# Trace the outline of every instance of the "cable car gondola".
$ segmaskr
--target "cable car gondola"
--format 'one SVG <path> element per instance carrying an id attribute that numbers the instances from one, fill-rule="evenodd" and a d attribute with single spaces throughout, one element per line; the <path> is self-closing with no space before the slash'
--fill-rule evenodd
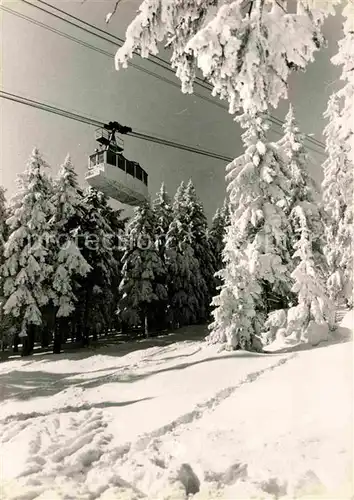
<path id="1" fill-rule="evenodd" d="M 95 130 L 95 139 L 100 144 L 100 148 L 96 149 L 95 153 L 89 156 L 88 170 L 85 176 L 86 181 L 93 187 L 102 192 L 107 196 L 119 201 L 124 204 L 136 206 L 144 202 L 148 197 L 148 176 L 144 169 L 136 162 L 127 159 L 122 155 L 123 147 L 123 141 L 115 136 L 116 132 L 123 133 L 127 133 L 132 130 L 127 127 L 123 127 L 116 122 L 111 122 L 103 128 Z"/>

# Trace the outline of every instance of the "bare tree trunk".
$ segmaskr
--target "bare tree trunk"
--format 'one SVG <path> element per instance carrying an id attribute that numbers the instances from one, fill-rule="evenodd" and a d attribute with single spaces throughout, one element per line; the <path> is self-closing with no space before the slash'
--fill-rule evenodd
<path id="1" fill-rule="evenodd" d="M 55 325 L 54 336 L 53 350 L 53 354 L 60 354 L 61 351 L 62 339 L 61 323 L 60 319 L 57 319 L 57 321 Z"/>
<path id="2" fill-rule="evenodd" d="M 147 338 L 149 337 L 148 324 L 148 318 L 147 313 L 145 313 L 144 322 L 144 329 L 145 337 Z"/>
<path id="3" fill-rule="evenodd" d="M 22 357 L 31 355 L 30 354 L 30 340 L 28 334 L 24 337 L 22 337 L 22 348 L 21 355 Z"/>

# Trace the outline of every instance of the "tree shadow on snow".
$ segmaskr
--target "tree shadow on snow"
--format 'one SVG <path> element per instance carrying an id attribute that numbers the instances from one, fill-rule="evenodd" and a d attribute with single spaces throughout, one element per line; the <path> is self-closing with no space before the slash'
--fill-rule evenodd
<path id="1" fill-rule="evenodd" d="M 67 406 L 60 408 L 61 409 L 56 408 L 51 411 L 47 412 L 39 412 L 21 413 L 15 414 L 16 418 L 16 421 L 21 421 L 26 420 L 30 418 L 35 418 L 48 416 L 52 414 L 77 413 L 83 411 L 89 411 L 93 409 L 99 409 L 106 408 L 104 409 L 123 407 L 154 399 L 154 397 L 146 397 L 141 399 L 125 401 L 118 402 L 106 401 L 98 403 L 88 404 L 84 404 L 77 406 Z M 2 423 L 6 423 L 14 419 L 14 415 L 11 415 L 3 419 Z"/>
<path id="2" fill-rule="evenodd" d="M 236 351 L 227 355 L 210 357 L 190 362 L 187 362 L 159 369 L 140 374 L 129 373 L 119 374 L 112 374 L 109 381 L 112 383 L 132 383 L 163 373 L 187 369 L 194 366 L 215 361 L 219 361 L 226 359 L 235 359 L 235 363 L 240 358 L 245 358 L 264 357 L 264 354 L 244 351 Z M 82 384 L 82 387 L 89 388 L 95 387 L 95 381 L 89 381 L 86 383 Z M 273 356 L 277 356 L 276 352 Z"/>
<path id="3" fill-rule="evenodd" d="M 79 375 L 79 372 L 67 374 L 59 373 L 53 373 L 42 371 L 28 371 L 15 370 L 4 374 L 0 374 L 0 401 L 7 399 L 27 400 L 33 397 L 38 397 L 51 395 L 57 393 L 71 385 L 67 378 L 72 376 Z"/>
<path id="4" fill-rule="evenodd" d="M 0 374 L 0 402 L 8 399 L 24 401 L 28 400 L 34 397 L 47 397 L 52 396 L 62 391 L 75 387 L 82 390 L 91 389 L 109 383 L 134 383 L 152 376 L 167 372 L 186 369 L 204 363 L 233 358 L 237 363 L 237 359 L 264 356 L 263 354 L 254 353 L 243 351 L 235 351 L 230 354 L 210 357 L 166 367 L 139 374 L 133 372 L 134 368 L 130 371 L 127 371 L 127 367 L 112 367 L 101 369 L 87 373 L 87 376 L 104 371 L 110 371 L 110 373 L 93 377 L 87 380 L 78 377 L 82 372 L 58 373 L 52 373 L 44 371 L 27 371 L 15 370 L 4 374 Z M 166 361 L 172 360 L 168 357 Z"/>
<path id="5" fill-rule="evenodd" d="M 138 338 L 134 340 L 129 340 L 110 341 L 109 339 L 104 343 L 96 345 L 94 344 L 88 348 L 82 348 L 75 352 L 66 352 L 56 355 L 49 353 L 44 353 L 46 358 L 40 361 L 50 362 L 59 359 L 79 360 L 98 355 L 116 357 L 121 357 L 136 351 L 149 349 L 155 347 L 167 347 L 175 343 L 193 341 L 204 341 L 205 337 L 209 334 L 208 325 L 194 325 L 185 327 L 176 331 L 168 333 L 163 333 L 159 336 L 155 336 L 147 338 Z"/>

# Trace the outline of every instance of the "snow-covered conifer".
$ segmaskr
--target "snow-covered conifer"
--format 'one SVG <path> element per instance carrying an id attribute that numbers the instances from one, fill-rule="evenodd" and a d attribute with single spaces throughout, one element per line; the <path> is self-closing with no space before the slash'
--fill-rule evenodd
<path id="1" fill-rule="evenodd" d="M 108 201 L 104 194 L 91 187 L 85 190 L 83 199 L 84 215 L 79 222 L 79 242 L 82 255 L 91 267 L 87 275 L 79 280 L 81 286 L 78 292 L 78 310 L 75 316 L 77 320 L 77 337 L 86 345 L 90 332 L 95 324 L 105 324 L 107 320 L 108 297 L 114 301 L 114 297 L 110 292 L 115 274 L 119 266 L 116 260 L 117 254 L 111 250 L 115 240 L 115 235 L 113 234 L 111 217 L 109 216 Z"/>
<path id="2" fill-rule="evenodd" d="M 148 336 L 148 323 L 153 319 L 155 312 L 161 308 L 166 308 L 167 294 L 165 283 L 165 276 L 166 270 L 155 243 L 155 234 L 156 222 L 154 214 L 148 201 L 141 206 L 136 208 L 135 213 L 128 226 L 127 246 L 123 256 L 122 279 L 120 286 L 121 298 L 118 311 L 122 320 L 130 326 L 145 324 L 145 335 Z"/>
<path id="3" fill-rule="evenodd" d="M 298 200 L 302 201 L 304 200 L 313 201 L 316 190 L 315 184 L 309 173 L 310 159 L 305 146 L 305 136 L 301 133 L 297 123 L 292 105 L 291 104 L 283 126 L 284 134 L 281 140 L 276 143 L 280 150 L 284 155 L 287 166 L 290 181 L 289 188 L 289 206 L 290 210 Z"/>
<path id="4" fill-rule="evenodd" d="M 109 261 L 110 273 L 110 286 L 103 287 L 100 299 L 100 305 L 102 322 L 100 322 L 101 328 L 108 330 L 118 327 L 117 305 L 121 297 L 119 287 L 122 277 L 122 261 L 127 235 L 125 230 L 128 218 L 122 216 L 124 209 L 113 209 L 108 203 L 102 213 L 102 214 L 110 229 L 107 235 L 104 244 L 107 249 L 112 255 Z M 94 337 L 96 336 L 94 331 Z"/>
<path id="5" fill-rule="evenodd" d="M 156 239 L 159 251 L 162 258 L 164 259 L 166 238 L 169 227 L 172 220 L 172 208 L 171 201 L 166 190 L 164 182 L 161 186 L 156 198 L 153 202 L 153 209 L 156 221 Z"/>
<path id="6" fill-rule="evenodd" d="M 1 185 L 0 188 L 0 267 L 3 263 L 4 251 L 4 246 L 7 239 L 8 231 L 8 227 L 6 223 L 7 217 L 8 219 L 8 214 L 6 205 L 5 190 Z M 0 287 L 2 281 L 0 276 Z"/>
<path id="7" fill-rule="evenodd" d="M 299 206 L 307 220 L 307 226 L 311 233 L 311 238 L 315 263 L 319 271 L 322 270 L 322 277 L 326 272 L 326 265 L 323 251 L 324 243 L 324 231 L 323 214 L 319 206 L 320 195 L 315 183 L 310 174 L 311 160 L 305 145 L 305 136 L 301 133 L 296 121 L 294 111 L 291 104 L 283 127 L 284 131 L 284 135 L 277 145 L 284 159 L 288 172 L 289 179 L 288 206 L 287 212 L 289 216 L 294 238 L 291 244 L 292 248 L 299 237 L 298 217 L 293 217 L 293 212 Z M 293 254 L 293 248 L 289 249 Z"/>
<path id="8" fill-rule="evenodd" d="M 176 326 L 181 326 L 195 323 L 205 318 L 206 313 L 205 306 L 205 299 L 207 292 L 207 286 L 201 271 L 200 265 L 195 255 L 192 236 L 189 225 L 189 220 L 187 214 L 188 209 L 185 184 L 182 182 L 178 188 L 174 198 L 173 207 L 173 218 L 168 231 L 166 245 L 166 262 L 168 274 L 169 304 L 169 312 L 172 323 Z"/>
<path id="9" fill-rule="evenodd" d="M 261 322 L 262 320 L 257 312 L 257 306 L 260 302 L 262 290 L 260 284 L 251 274 L 248 255 L 236 243 L 238 239 L 238 231 L 236 225 L 231 225 L 227 229 L 223 254 L 225 268 L 218 272 L 222 282 L 219 295 L 214 297 L 212 303 L 215 307 L 213 312 L 214 320 L 209 327 L 211 331 L 208 340 L 212 343 L 218 343 L 225 344 L 233 349 L 253 350 L 255 346 L 255 334 L 260 332 Z"/>
<path id="10" fill-rule="evenodd" d="M 258 299 L 252 306 L 257 312 L 257 316 L 247 341 L 248 348 L 252 343 L 252 335 L 258 334 L 260 323 L 270 311 L 286 307 L 291 299 L 289 240 L 291 240 L 291 228 L 286 215 L 288 204 L 287 196 L 289 183 L 286 167 L 275 146 L 266 141 L 267 126 L 262 116 L 240 116 L 241 125 L 246 129 L 242 137 L 246 148 L 245 154 L 234 160 L 227 168 L 229 202 L 232 206 L 230 213 L 230 226 L 228 230 L 223 258 L 226 268 L 220 275 L 223 281 L 220 294 L 213 302 L 217 307 L 213 314 L 215 318 L 219 318 L 219 323 L 212 325 L 211 341 L 220 338 L 219 332 L 222 328 L 219 317 L 222 317 L 226 328 L 231 321 L 234 309 L 224 304 L 223 300 L 229 301 L 234 296 L 235 280 L 241 273 L 233 259 L 241 258 L 246 273 L 258 292 L 251 294 Z M 234 347 L 244 347 L 245 343 L 241 338 L 242 323 L 235 324 L 232 329 L 234 337 L 226 339 Z M 240 286 L 244 289 L 243 281 Z M 236 302 L 234 308 L 238 307 Z"/>
<path id="11" fill-rule="evenodd" d="M 231 214 L 231 224 L 238 227 L 238 240 L 234 243 L 239 247 L 248 246 L 247 252 L 250 258 L 251 272 L 254 277 L 263 283 L 264 287 L 265 309 L 268 311 L 278 307 L 276 301 L 287 302 L 289 282 L 288 278 L 290 257 L 288 249 L 291 236 L 291 228 L 286 215 L 288 204 L 287 195 L 289 188 L 289 182 L 286 167 L 276 147 L 267 141 L 267 135 L 268 125 L 262 116 L 240 116 L 240 123 L 246 130 L 243 135 L 243 139 L 245 146 L 245 154 L 232 162 L 227 168 L 227 175 L 229 198 L 232 207 Z"/>
<path id="12" fill-rule="evenodd" d="M 354 76 L 353 72 L 354 60 L 354 0 L 347 0 L 343 12 L 343 16 L 345 20 L 343 28 L 344 34 L 343 38 L 339 43 L 339 50 L 337 55 L 332 58 L 332 63 L 342 67 L 342 73 L 341 78 L 344 82 L 344 87 L 336 93 L 341 101 L 341 106 L 339 135 L 338 139 L 346 145 L 350 161 L 353 166 L 354 162 L 354 111 L 353 106 L 354 84 Z"/>
<path id="13" fill-rule="evenodd" d="M 284 137 L 276 144 L 283 159 L 289 181 L 288 185 L 287 202 L 285 212 L 289 219 L 290 231 L 288 241 L 290 255 L 300 256 L 299 241 L 302 237 L 302 245 L 304 245 L 304 239 L 308 232 L 312 237 L 306 242 L 306 258 L 310 257 L 318 279 L 323 282 L 327 268 L 323 251 L 324 243 L 324 231 L 323 216 L 318 205 L 319 194 L 315 184 L 309 173 L 310 161 L 304 142 L 304 136 L 300 131 L 296 122 L 293 109 L 291 105 L 284 124 Z M 300 303 L 303 292 L 302 288 L 293 287 L 293 304 Z M 270 327 L 263 337 L 268 342 L 273 341 L 276 331 Z M 288 269 L 293 272 L 298 263 L 298 259 L 294 259 L 289 264 Z M 266 326 L 273 326 L 274 315 L 270 312 Z M 301 311 L 300 305 L 296 311 Z M 295 292 L 299 293 L 298 298 Z M 313 300 L 317 300 L 314 295 Z"/>
<path id="14" fill-rule="evenodd" d="M 333 315 L 331 303 L 327 295 L 326 290 L 321 272 L 316 264 L 313 248 L 313 239 L 312 230 L 309 224 L 309 219 L 308 214 L 301 205 L 297 205 L 293 210 L 292 217 L 296 219 L 298 228 L 297 230 L 299 237 L 294 246 L 295 252 L 293 256 L 296 266 L 291 276 L 294 281 L 293 292 L 297 294 L 298 302 L 296 306 L 289 309 L 288 318 L 288 329 L 295 329 L 299 340 L 306 340 L 307 329 L 311 321 L 319 324 L 328 322 L 331 323 Z"/>
<path id="15" fill-rule="evenodd" d="M 217 209 L 213 217 L 211 227 L 208 232 L 208 238 L 211 246 L 214 259 L 214 266 L 215 272 L 219 272 L 223 267 L 223 259 L 222 255 L 225 244 L 225 237 L 227 232 L 227 228 L 229 224 L 229 211 L 227 203 L 225 202 L 222 208 L 217 208 Z"/>
<path id="16" fill-rule="evenodd" d="M 81 219 L 84 213 L 83 198 L 78 186 L 77 177 L 69 155 L 61 166 L 56 180 L 54 184 L 54 191 L 51 201 L 56 210 L 50 222 L 55 238 L 52 244 L 52 253 L 53 273 L 52 284 L 54 293 L 55 317 L 60 318 L 69 317 L 74 311 L 77 300 L 75 289 L 78 285 L 78 277 L 86 276 L 91 268 L 82 254 L 78 246 L 78 234 L 77 221 Z M 55 329 L 53 352 L 60 353 L 62 333 L 58 323 Z"/>
<path id="17" fill-rule="evenodd" d="M 196 192 L 193 182 L 189 179 L 185 192 L 185 214 L 190 236 L 190 240 L 195 256 L 198 261 L 201 273 L 207 288 L 205 289 L 204 308 L 208 318 L 209 315 L 211 300 L 214 294 L 216 284 L 214 276 L 216 270 L 215 265 L 212 247 L 208 238 L 208 224 L 202 203 L 198 198 Z M 207 319 L 202 317 L 199 319 Z"/>
<path id="18" fill-rule="evenodd" d="M 334 64 L 343 66 L 341 79 L 345 82 L 344 87 L 330 97 L 325 117 L 329 121 L 324 131 L 326 138 L 326 146 L 328 157 L 324 164 L 323 199 L 324 208 L 327 214 L 326 229 L 326 254 L 330 270 L 330 274 L 327 284 L 331 296 L 335 301 L 339 302 L 345 299 L 351 307 L 353 302 L 353 255 L 354 250 L 353 241 L 353 187 L 354 151 L 354 109 L 353 105 L 354 87 L 354 77 L 353 73 L 354 61 L 354 0 L 349 0 L 343 12 L 345 18 L 344 29 L 344 37 L 339 43 L 339 52 L 332 60 Z"/>
<path id="19" fill-rule="evenodd" d="M 26 171 L 18 179 L 19 190 L 10 202 L 10 216 L 7 221 L 9 228 L 9 237 L 5 245 L 5 261 L 3 267 L 3 274 L 5 278 L 4 293 L 7 298 L 4 308 L 5 313 L 20 318 L 22 326 L 20 334 L 26 338 L 29 325 L 40 325 L 42 321 L 41 308 L 53 298 L 50 281 L 53 271 L 51 263 L 51 257 L 48 247 L 52 237 L 49 221 L 55 211 L 51 201 L 52 185 L 44 170 L 46 165 L 38 150 L 34 149 L 28 163 Z"/>
<path id="20" fill-rule="evenodd" d="M 6 221 L 8 216 L 6 204 L 5 189 L 0 185 L 0 338 L 1 350 L 4 350 L 5 345 L 4 341 L 6 336 L 6 332 L 9 327 L 9 319 L 4 318 L 3 309 L 4 302 L 3 297 L 3 289 L 4 281 L 3 276 L 1 271 L 4 260 L 4 246 L 7 239 L 8 231 L 8 226 L 6 225 Z"/>
<path id="21" fill-rule="evenodd" d="M 77 229 L 71 229 L 70 226 L 74 218 L 80 218 L 83 214 L 83 200 L 78 188 L 77 175 L 71 161 L 70 156 L 67 156 L 59 171 L 58 175 L 54 188 L 54 193 L 51 200 L 55 209 L 55 213 L 51 221 L 57 235 L 56 241 L 53 249 L 55 254 L 53 257 L 54 265 L 53 288 L 56 292 L 55 303 L 57 307 L 56 317 L 67 317 L 74 311 L 76 299 L 73 289 L 73 282 L 76 276 L 85 276 L 90 271 L 90 267 L 77 245 Z"/>

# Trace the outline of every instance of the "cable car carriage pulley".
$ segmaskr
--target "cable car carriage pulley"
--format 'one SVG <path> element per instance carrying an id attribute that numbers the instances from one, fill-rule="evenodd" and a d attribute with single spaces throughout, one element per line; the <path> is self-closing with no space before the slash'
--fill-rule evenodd
<path id="1" fill-rule="evenodd" d="M 122 139 L 116 137 L 116 134 L 127 134 L 133 131 L 130 127 L 123 126 L 116 122 L 110 122 L 95 131 L 95 138 L 99 145 L 94 154 L 90 155 L 88 165 L 88 170 L 85 176 L 86 181 L 93 187 L 102 192 L 107 196 L 117 200 L 124 204 L 135 206 L 144 202 L 148 197 L 148 176 L 144 169 L 136 162 L 126 159 L 123 155 L 124 144 Z"/>

